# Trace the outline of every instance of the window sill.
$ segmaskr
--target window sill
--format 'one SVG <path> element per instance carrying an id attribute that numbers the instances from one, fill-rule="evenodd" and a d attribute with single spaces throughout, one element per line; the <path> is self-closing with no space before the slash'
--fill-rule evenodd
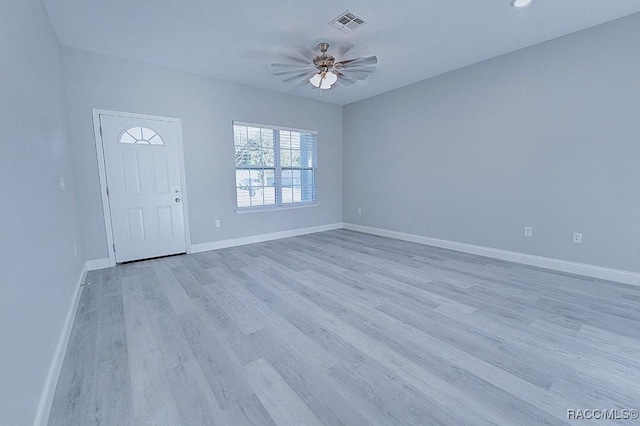
<path id="1" fill-rule="evenodd" d="M 236 214 L 243 214 L 265 212 L 272 211 L 276 211 L 297 209 L 313 207 L 319 206 L 319 202 L 311 202 L 307 203 L 297 203 L 290 205 L 261 206 L 257 207 L 243 208 L 242 209 L 236 208 Z"/>

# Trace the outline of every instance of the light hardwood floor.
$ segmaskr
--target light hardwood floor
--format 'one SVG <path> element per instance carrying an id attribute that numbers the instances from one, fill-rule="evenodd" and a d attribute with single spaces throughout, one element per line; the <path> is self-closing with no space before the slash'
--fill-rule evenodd
<path id="1" fill-rule="evenodd" d="M 138 262 L 90 273 L 83 291 L 50 416 L 49 425 L 349 425 L 566 424 L 568 409 L 640 409 L 640 287 L 586 278 L 344 230 L 339 230 L 209 252 Z"/>

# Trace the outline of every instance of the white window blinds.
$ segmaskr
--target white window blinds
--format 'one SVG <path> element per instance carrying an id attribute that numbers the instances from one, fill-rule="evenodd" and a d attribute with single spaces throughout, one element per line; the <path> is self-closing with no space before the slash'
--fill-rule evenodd
<path id="1" fill-rule="evenodd" d="M 304 130 L 291 129 L 237 122 L 233 122 L 235 153 L 237 206 L 239 210 L 261 209 L 273 206 L 278 207 L 317 203 L 317 132 Z"/>

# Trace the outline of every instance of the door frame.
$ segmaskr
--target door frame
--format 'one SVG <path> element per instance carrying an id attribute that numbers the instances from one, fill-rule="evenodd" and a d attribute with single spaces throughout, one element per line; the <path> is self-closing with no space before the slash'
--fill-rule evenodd
<path id="1" fill-rule="evenodd" d="M 100 115 L 108 115 L 112 116 L 136 119 L 148 119 L 175 123 L 178 131 L 177 138 L 179 157 L 179 163 L 182 194 L 181 193 L 185 236 L 186 253 L 191 253 L 191 247 L 186 183 L 182 133 L 182 123 L 180 118 L 168 117 L 93 108 L 92 107 L 93 124 L 96 150 L 101 193 L 103 209 L 103 216 L 106 234 L 109 265 L 111 267 L 116 265 L 114 246 L 114 240 L 109 199 L 107 192 L 106 165 L 104 155 L 104 148 L 101 130 Z"/>

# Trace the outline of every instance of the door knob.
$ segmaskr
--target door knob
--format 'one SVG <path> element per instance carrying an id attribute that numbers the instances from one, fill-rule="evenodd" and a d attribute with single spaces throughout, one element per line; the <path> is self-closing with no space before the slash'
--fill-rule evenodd
<path id="1" fill-rule="evenodd" d="M 175 202 L 177 203 L 181 201 L 181 199 L 179 198 L 175 198 Z"/>

